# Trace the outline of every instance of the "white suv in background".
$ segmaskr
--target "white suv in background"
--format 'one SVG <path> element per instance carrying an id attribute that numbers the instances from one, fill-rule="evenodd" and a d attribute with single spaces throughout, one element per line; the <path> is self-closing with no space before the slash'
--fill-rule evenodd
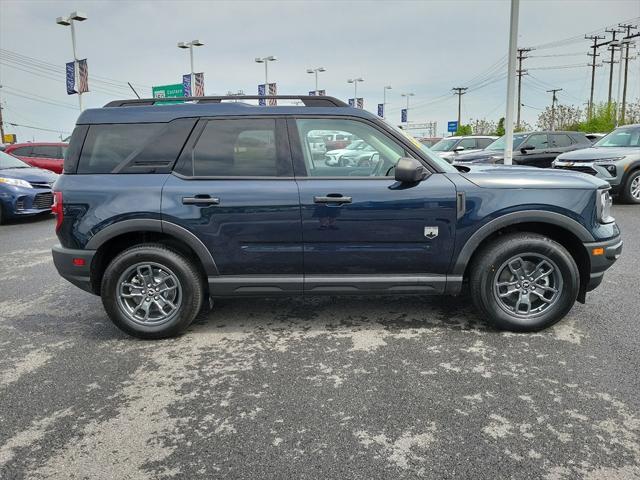
<path id="1" fill-rule="evenodd" d="M 446 160 L 451 164 L 455 158 L 459 153 L 469 153 L 483 150 L 498 138 L 497 136 L 451 136 L 442 139 L 430 148 L 433 151 L 442 158 Z"/>

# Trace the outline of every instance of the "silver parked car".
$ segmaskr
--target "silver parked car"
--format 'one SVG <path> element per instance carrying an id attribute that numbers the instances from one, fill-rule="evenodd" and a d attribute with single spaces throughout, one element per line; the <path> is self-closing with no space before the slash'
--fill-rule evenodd
<path id="1" fill-rule="evenodd" d="M 608 181 L 611 185 L 613 193 L 618 195 L 624 202 L 640 204 L 640 124 L 619 127 L 595 143 L 592 147 L 573 151 L 559 155 L 553 164 L 553 168 L 565 169 L 587 173 Z"/>
<path id="2" fill-rule="evenodd" d="M 460 153 L 470 153 L 483 150 L 498 138 L 497 136 L 455 136 L 451 137 L 447 137 L 442 139 L 431 147 L 430 147 L 432 151 L 451 163 L 454 161 L 456 156 Z"/>

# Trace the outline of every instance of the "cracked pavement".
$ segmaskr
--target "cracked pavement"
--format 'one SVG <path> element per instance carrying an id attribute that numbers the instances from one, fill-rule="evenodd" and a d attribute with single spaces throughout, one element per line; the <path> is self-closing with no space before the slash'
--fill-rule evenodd
<path id="1" fill-rule="evenodd" d="M 640 478 L 640 362 L 638 354 L 640 312 L 640 207 L 617 205 L 613 209 L 626 241 L 623 256 L 606 275 L 602 285 L 555 327 L 532 335 L 497 332 L 483 322 L 465 297 L 313 297 L 306 299 L 247 299 L 219 301 L 207 318 L 199 320 L 181 338 L 144 342 L 128 337 L 111 325 L 98 298 L 81 291 L 56 275 L 49 249 L 56 241 L 51 217 L 31 219 L 0 226 L 0 479 L 328 478 L 621 479 Z"/>

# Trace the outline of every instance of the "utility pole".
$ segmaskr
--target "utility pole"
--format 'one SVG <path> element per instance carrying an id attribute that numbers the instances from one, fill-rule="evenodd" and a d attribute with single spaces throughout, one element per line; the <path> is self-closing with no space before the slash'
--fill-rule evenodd
<path id="1" fill-rule="evenodd" d="M 518 66 L 517 73 L 518 77 L 517 98 L 517 117 L 516 126 L 518 130 L 520 128 L 521 118 L 521 90 L 522 76 L 527 74 L 525 70 L 522 69 L 522 61 L 527 58 L 525 54 L 531 51 L 531 48 L 519 48 L 518 51 Z"/>
<path id="2" fill-rule="evenodd" d="M 610 65 L 609 79 L 608 92 L 608 107 L 611 103 L 612 98 L 613 76 L 613 67 L 615 62 L 614 58 L 615 52 L 615 46 L 611 45 L 607 48 L 611 51 L 610 61 L 602 62 L 611 64 Z M 612 38 L 610 44 L 616 42 L 616 35 L 619 33 L 623 33 L 623 30 L 615 29 L 606 29 L 605 31 L 612 34 Z"/>
<path id="3" fill-rule="evenodd" d="M 626 32 L 625 38 L 622 40 L 627 40 L 626 45 L 626 50 L 624 58 L 625 62 L 624 65 L 624 78 L 623 85 L 622 104 L 620 118 L 620 124 L 624 124 L 626 111 L 627 80 L 628 76 L 628 65 L 630 57 L 629 55 L 630 51 L 630 44 L 631 30 L 639 27 L 636 25 L 624 24 L 620 24 L 619 27 L 624 28 Z"/>
<path id="4" fill-rule="evenodd" d="M 588 105 L 588 117 L 589 121 L 592 118 L 593 106 L 594 89 L 595 79 L 595 70 L 597 66 L 596 59 L 599 55 L 597 52 L 597 48 L 599 48 L 598 41 L 605 38 L 604 36 L 593 35 L 591 36 L 585 36 L 585 39 L 592 40 L 593 44 L 590 48 L 592 49 L 592 53 L 587 54 L 592 58 L 592 62 L 587 66 L 590 66 L 592 70 L 591 73 L 591 78 L 590 97 Z"/>
<path id="5" fill-rule="evenodd" d="M 458 123 L 458 129 L 460 129 L 461 125 L 461 96 L 465 94 L 468 87 L 456 87 L 452 89 L 455 93 L 455 95 L 458 95 L 458 115 L 457 119 Z"/>
<path id="6" fill-rule="evenodd" d="M 0 144 L 4 144 L 4 134 L 5 136 L 4 127 L 2 112 L 2 97 L 0 94 Z M 0 85 L 0 92 L 1 94 L 2 85 Z"/>
<path id="7" fill-rule="evenodd" d="M 559 89 L 555 89 L 547 90 L 547 93 L 552 93 L 552 97 L 551 116 L 551 122 L 550 129 L 551 131 L 555 130 L 555 105 L 557 100 L 556 93 L 563 90 L 562 88 L 557 88 Z"/>
<path id="8" fill-rule="evenodd" d="M 508 52 L 508 62 L 507 91 L 505 121 L 505 137 L 504 160 L 504 165 L 512 165 L 513 147 L 513 122 L 515 94 L 515 75 L 517 55 L 517 44 L 519 16 L 519 0 L 511 0 L 510 13 L 510 22 Z"/>

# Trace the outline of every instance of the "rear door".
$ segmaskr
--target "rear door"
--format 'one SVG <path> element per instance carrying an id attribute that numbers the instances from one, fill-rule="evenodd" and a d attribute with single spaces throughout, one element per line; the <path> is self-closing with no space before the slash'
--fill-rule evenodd
<path id="1" fill-rule="evenodd" d="M 210 285 L 212 295 L 263 293 L 302 292 L 302 246 L 299 196 L 293 173 L 285 120 L 267 117 L 206 118 L 199 121 L 163 189 L 162 200 L 162 220 L 182 226 L 197 236 L 211 253 L 220 275 Z"/>
<path id="2" fill-rule="evenodd" d="M 395 182 L 393 168 L 399 157 L 414 155 L 402 143 L 373 124 L 359 119 L 333 118 L 302 118 L 290 121 L 290 137 L 300 195 L 304 252 L 305 292 L 335 291 L 339 292 L 384 291 L 427 292 L 442 291 L 454 243 L 456 215 L 456 187 L 445 175 L 436 173 L 419 183 L 408 185 Z M 313 159 L 309 144 L 313 134 L 320 130 L 342 131 L 354 141 L 362 141 L 377 151 L 371 161 L 361 165 L 331 166 Z"/>

